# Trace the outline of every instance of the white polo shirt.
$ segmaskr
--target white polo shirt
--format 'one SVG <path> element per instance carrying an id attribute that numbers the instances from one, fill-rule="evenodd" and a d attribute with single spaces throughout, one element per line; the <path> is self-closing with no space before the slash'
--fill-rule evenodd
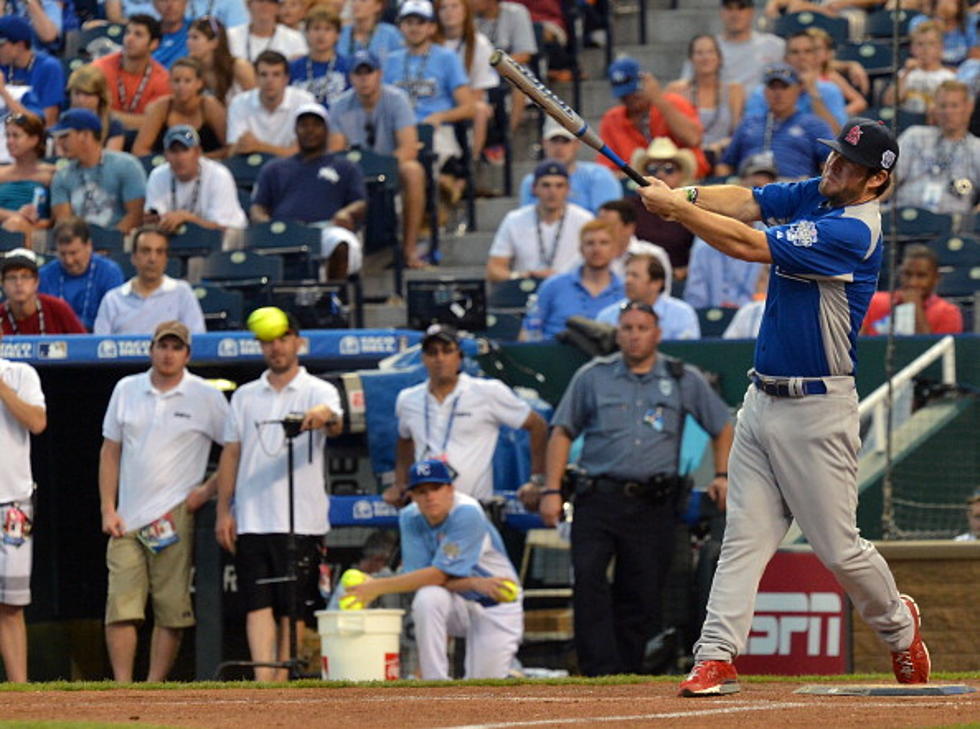
<path id="1" fill-rule="evenodd" d="M 511 259 L 511 270 L 519 272 L 552 268 L 555 273 L 565 273 L 580 264 L 580 231 L 583 225 L 594 218 L 590 211 L 568 202 L 564 218 L 552 223 L 541 223 L 537 225 L 536 205 L 527 205 L 507 214 L 498 228 L 488 255 L 492 257 L 502 257 Z"/>
<path id="2" fill-rule="evenodd" d="M 182 502 L 202 481 L 206 472 L 211 442 L 221 443 L 229 409 L 224 395 L 200 377 L 185 370 L 182 380 L 177 386 L 163 393 L 152 385 L 149 371 L 125 377 L 115 385 L 103 422 L 103 437 L 121 444 L 121 453 L 117 510 L 127 531 L 136 530 L 154 521 Z"/>
<path id="3" fill-rule="evenodd" d="M 0 494 L 0 503 L 24 500 L 30 498 L 33 488 L 33 479 L 30 461 L 30 432 L 13 416 L 5 405 L 0 405 Z M 28 364 L 0 359 L 0 379 L 14 390 L 18 397 L 30 405 L 45 407 L 45 400 L 36 370 Z"/>
<path id="4" fill-rule="evenodd" d="M 223 165 L 210 159 L 202 157 L 200 161 L 200 176 L 186 182 L 175 179 L 168 162 L 152 169 L 147 181 L 144 207 L 145 211 L 155 210 L 160 216 L 175 210 L 187 211 L 205 220 L 227 228 L 246 228 L 249 223 L 238 199 L 236 183 L 229 169 Z"/>
<path id="5" fill-rule="evenodd" d="M 315 405 L 326 404 L 338 417 L 343 414 L 339 393 L 334 386 L 309 374 L 304 367 L 280 392 L 269 385 L 267 369 L 259 378 L 239 388 L 232 397 L 230 414 L 225 430 L 225 443 L 236 442 L 242 444 L 233 507 L 239 533 L 288 533 L 288 480 L 287 447 L 283 427 L 277 423 L 262 424 L 270 420 L 280 421 L 289 413 L 304 413 Z M 309 432 L 303 433 L 294 440 L 294 502 L 295 530 L 297 534 L 322 535 L 328 531 L 328 498 L 326 493 L 324 451 L 326 436 L 324 428 L 313 432 L 312 462 L 310 458 Z"/>
<path id="6" fill-rule="evenodd" d="M 499 380 L 475 378 L 461 372 L 456 388 L 440 404 L 429 390 L 429 381 L 403 390 L 398 394 L 395 407 L 400 438 L 413 439 L 415 460 L 446 456 L 448 463 L 459 473 L 454 485 L 457 491 L 481 500 L 489 500 L 493 493 L 492 461 L 501 424 L 517 429 L 522 427 L 531 411 L 531 407 Z"/>
<path id="7" fill-rule="evenodd" d="M 268 144 L 286 147 L 296 142 L 294 115 L 297 108 L 308 103 L 316 103 L 315 98 L 308 91 L 289 85 L 285 90 L 283 100 L 277 108 L 270 112 L 261 102 L 258 88 L 237 95 L 230 104 L 228 112 L 227 144 L 235 144 L 245 131 L 250 131 L 257 139 Z"/>
<path id="8" fill-rule="evenodd" d="M 232 56 L 243 58 L 253 63 L 260 54 L 267 50 L 277 51 L 290 60 L 308 54 L 308 46 L 304 34 L 278 22 L 272 36 L 257 36 L 250 33 L 248 24 L 237 25 L 227 29 L 227 38 L 230 52 Z"/>
<path id="9" fill-rule="evenodd" d="M 181 321 L 193 333 L 205 333 L 206 327 L 200 303 L 187 282 L 164 275 L 161 285 L 146 297 L 141 296 L 133 290 L 133 279 L 108 291 L 100 303 L 92 333 L 98 335 L 123 334 L 152 334 L 160 323 L 173 320 Z"/>

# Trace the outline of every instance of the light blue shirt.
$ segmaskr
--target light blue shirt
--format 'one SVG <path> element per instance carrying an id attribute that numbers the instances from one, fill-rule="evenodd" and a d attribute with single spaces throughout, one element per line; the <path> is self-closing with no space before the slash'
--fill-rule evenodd
<path id="1" fill-rule="evenodd" d="M 671 296 L 660 295 L 652 308 L 658 316 L 662 340 L 697 339 L 701 337 L 700 326 L 696 311 L 686 302 Z M 596 317 L 596 321 L 607 324 L 618 325 L 619 311 L 621 306 L 628 301 L 625 297 L 601 310 Z"/>
<path id="2" fill-rule="evenodd" d="M 832 82 L 817 80 L 817 86 L 826 107 L 833 117 L 842 125 L 847 121 L 846 101 L 842 91 Z M 754 89 L 746 103 L 745 110 L 743 117 L 756 116 L 765 116 L 768 112 L 768 106 L 765 100 L 763 86 L 759 85 Z M 796 107 L 797 111 L 808 113 L 813 113 L 812 106 L 812 100 L 807 92 L 803 91 L 800 95 Z"/>
<path id="3" fill-rule="evenodd" d="M 369 120 L 374 124 L 374 151 L 380 154 L 391 155 L 397 148 L 396 132 L 416 124 L 415 114 L 407 96 L 400 88 L 383 83 L 379 98 L 369 117 L 354 89 L 350 89 L 339 96 L 331 107 L 331 128 L 343 134 L 350 146 L 358 145 L 367 148 L 368 135 L 367 128 Z"/>
<path id="4" fill-rule="evenodd" d="M 250 19 L 243 0 L 189 0 L 187 8 L 187 19 L 191 20 L 209 15 L 216 17 L 226 29 L 232 27 L 249 23 Z M 122 0 L 122 15 L 127 18 L 138 13 L 147 14 L 159 20 L 160 16 L 151 0 Z M 100 0 L 99 4 L 104 6 L 104 0 Z"/>
<path id="5" fill-rule="evenodd" d="M 206 332 L 202 309 L 188 282 L 164 276 L 163 283 L 147 297 L 143 297 L 134 292 L 131 280 L 109 291 L 102 300 L 98 310 L 93 333 L 99 335 L 122 334 L 152 334 L 159 324 L 166 321 L 179 320 L 194 334 Z"/>
<path id="6" fill-rule="evenodd" d="M 576 161 L 574 169 L 570 176 L 570 191 L 568 200 L 596 214 L 603 203 L 623 197 L 622 186 L 609 169 L 596 163 L 584 161 Z M 533 175 L 529 173 L 522 180 L 520 192 L 520 206 L 537 203 L 537 197 L 532 193 Z"/>
<path id="7" fill-rule="evenodd" d="M 526 313 L 522 326 L 522 332 L 527 340 L 538 340 L 551 338 L 565 328 L 566 320 L 572 316 L 582 316 L 594 319 L 599 312 L 611 304 L 620 300 L 625 294 L 623 282 L 617 275 L 611 273 L 611 282 L 595 297 L 586 289 L 581 280 L 583 265 L 574 270 L 549 277 L 540 285 L 533 302 Z"/>
<path id="8" fill-rule="evenodd" d="M 470 83 L 458 54 L 444 47 L 432 44 L 424 55 L 409 55 L 406 49 L 392 52 L 383 62 L 383 82 L 397 86 L 407 93 L 414 107 L 417 122 L 421 122 L 431 114 L 446 111 L 455 107 L 454 90 Z"/>
<path id="9" fill-rule="evenodd" d="M 100 162 L 91 168 L 82 168 L 76 159 L 55 173 L 51 187 L 51 201 L 52 207 L 69 202 L 73 213 L 85 219 L 88 223 L 112 229 L 125 214 L 124 203 L 145 197 L 146 174 L 142 165 L 135 157 L 127 153 L 103 149 Z"/>
<path id="10" fill-rule="evenodd" d="M 404 39 L 398 28 L 389 23 L 381 22 L 376 25 L 366 48 L 376 55 L 384 68 L 388 54 L 405 47 Z M 354 39 L 352 25 L 344 25 L 341 30 L 337 45 L 337 52 L 349 58 L 353 57 L 356 51 L 365 49 L 364 45 Z"/>
<path id="11" fill-rule="evenodd" d="M 722 253 L 699 238 L 695 238 L 690 255 L 687 280 L 682 298 L 695 309 L 714 307 L 737 307 L 751 300 L 755 292 L 761 266 L 759 263 L 740 260 Z"/>

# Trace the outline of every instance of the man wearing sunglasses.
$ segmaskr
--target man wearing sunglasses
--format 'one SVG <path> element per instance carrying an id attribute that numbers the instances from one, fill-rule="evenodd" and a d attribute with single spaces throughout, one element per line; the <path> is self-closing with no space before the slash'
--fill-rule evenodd
<path id="1" fill-rule="evenodd" d="M 861 538 L 856 523 L 859 420 L 855 382 L 857 333 L 875 291 L 883 254 L 879 200 L 889 187 L 899 153 L 898 142 L 883 123 L 858 117 L 848 120 L 836 139 L 819 140 L 831 149 L 820 177 L 794 183 L 775 183 L 750 190 L 733 184 L 672 190 L 655 179 L 638 191 L 648 209 L 684 225 L 712 246 L 732 257 L 773 264 L 750 380 L 740 413 L 728 470 L 731 477 L 726 531 L 691 674 L 680 684 L 680 696 L 722 695 L 740 691 L 732 661 L 745 648 L 753 617 L 754 594 L 766 565 L 795 517 L 816 555 L 835 575 L 863 619 L 891 650 L 894 674 L 900 683 L 926 683 L 931 663 L 919 631 L 920 611 L 910 596 L 900 594 L 888 566 L 873 545 Z M 761 231 L 748 225 L 759 219 L 770 225 Z"/>

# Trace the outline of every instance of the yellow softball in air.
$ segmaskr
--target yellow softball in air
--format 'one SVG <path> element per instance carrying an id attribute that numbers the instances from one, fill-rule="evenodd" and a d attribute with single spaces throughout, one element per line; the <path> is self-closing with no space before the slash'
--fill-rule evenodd
<path id="1" fill-rule="evenodd" d="M 517 600 L 519 592 L 517 584 L 513 580 L 505 579 L 498 588 L 498 595 L 501 602 L 513 602 Z"/>
<path id="2" fill-rule="evenodd" d="M 248 317 L 247 326 L 260 341 L 272 341 L 284 335 L 289 330 L 289 322 L 286 314 L 279 307 L 262 307 L 253 311 Z"/>

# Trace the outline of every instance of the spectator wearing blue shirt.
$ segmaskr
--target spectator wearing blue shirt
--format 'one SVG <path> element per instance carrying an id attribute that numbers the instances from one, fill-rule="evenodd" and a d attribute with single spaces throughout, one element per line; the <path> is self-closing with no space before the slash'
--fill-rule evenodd
<path id="1" fill-rule="evenodd" d="M 329 280 L 339 280 L 361 269 L 361 246 L 354 232 L 366 213 L 366 194 L 363 176 L 358 167 L 341 155 L 327 153 L 329 115 L 323 106 L 315 102 L 310 102 L 299 107 L 295 113 L 295 131 L 300 153 L 296 155 L 271 161 L 263 167 L 253 190 L 251 216 L 254 223 L 275 220 L 292 220 L 321 227 L 321 257 L 325 262 L 325 277 Z"/>
<path id="2" fill-rule="evenodd" d="M 91 331 L 101 302 L 106 293 L 124 282 L 124 276 L 118 264 L 94 252 L 89 227 L 85 220 L 77 216 L 69 216 L 56 223 L 53 232 L 57 258 L 43 265 L 39 271 L 39 292 L 66 300 L 86 328 Z"/>
<path id="3" fill-rule="evenodd" d="M 42 117 L 47 125 L 55 124 L 64 99 L 65 78 L 61 63 L 43 51 L 32 49 L 32 31 L 29 23 L 24 18 L 14 15 L 0 16 L 0 59 L 6 84 L 28 87 L 33 101 L 25 96 L 19 100 L 25 108 Z M 16 105 L 8 104 L 8 108 L 16 111 Z"/>
<path id="4" fill-rule="evenodd" d="M 595 317 L 597 321 L 615 326 L 618 325 L 622 305 L 630 301 L 638 301 L 650 306 L 657 315 L 663 340 L 686 339 L 699 339 L 701 335 L 699 322 L 696 311 L 688 303 L 664 293 L 665 271 L 657 255 L 643 253 L 630 256 L 626 269 L 625 297 L 602 309 Z"/>
<path id="5" fill-rule="evenodd" d="M 9 2 L 5 3 L 7 9 L 10 14 L 16 15 L 27 21 L 34 32 L 38 44 L 45 45 L 55 44 L 62 34 L 64 27 L 64 3 L 59 0 L 39 0 L 35 2 L 26 2 L 22 0 L 18 2 Z"/>
<path id="6" fill-rule="evenodd" d="M 762 116 L 746 116 L 736 129 L 732 140 L 716 170 L 716 175 L 732 175 L 749 156 L 769 152 L 781 178 L 808 178 L 820 173 L 826 154 L 818 139 L 834 136 L 830 126 L 815 115 L 797 111 L 796 106 L 802 88 L 797 72 L 788 64 L 774 64 L 766 68 L 764 75 L 765 97 L 769 112 Z"/>
<path id="7" fill-rule="evenodd" d="M 188 55 L 187 38 L 191 22 L 187 16 L 188 0 L 154 0 L 154 6 L 159 14 L 162 35 L 159 45 L 152 55 L 155 60 L 168 69 L 170 69 L 174 61 Z"/>
<path id="8" fill-rule="evenodd" d="M 416 461 L 409 470 L 407 487 L 413 503 L 399 513 L 403 571 L 391 577 L 369 578 L 358 586 L 346 588 L 346 593 L 368 605 L 381 595 L 416 591 L 412 606 L 421 678 L 428 680 L 450 679 L 447 651 L 448 636 L 466 637 L 465 678 L 507 678 L 523 634 L 523 609 L 517 573 L 509 559 L 500 534 L 487 517 L 478 500 L 456 491 L 452 471 L 441 459 Z"/>
<path id="9" fill-rule="evenodd" d="M 341 26 L 339 16 L 322 6 L 318 6 L 311 9 L 304 22 L 305 33 L 309 53 L 292 61 L 290 65 L 290 85 L 302 88 L 310 92 L 325 108 L 330 109 L 334 101 L 350 87 L 348 75 L 350 69 L 349 59 L 337 53 L 337 41 Z"/>
<path id="10" fill-rule="evenodd" d="M 817 39 L 805 31 L 799 31 L 790 37 L 786 42 L 785 62 L 794 69 L 803 86 L 802 91 L 796 105 L 798 111 L 814 114 L 828 123 L 835 134 L 847 118 L 846 100 L 843 93 L 834 82 L 819 80 L 819 69 Z M 746 104 L 745 115 L 764 116 L 767 112 L 767 102 L 762 85 L 754 89 Z"/>
<path id="11" fill-rule="evenodd" d="M 622 197 L 622 187 L 620 183 L 608 168 L 593 162 L 579 161 L 577 157 L 581 142 L 573 134 L 549 117 L 546 121 L 542 136 L 542 145 L 544 152 L 544 158 L 559 161 L 565 165 L 569 173 L 570 186 L 569 201 L 596 214 L 603 203 Z M 529 172 L 522 181 L 520 192 L 520 206 L 536 204 L 537 199 L 533 192 L 533 175 Z"/>
<path id="12" fill-rule="evenodd" d="M 551 338 L 564 329 L 568 318 L 574 316 L 594 318 L 605 308 L 618 302 L 626 293 L 621 279 L 611 272 L 610 266 L 617 252 L 612 232 L 608 223 L 601 220 L 592 220 L 583 225 L 580 232 L 580 248 L 583 264 L 572 271 L 550 277 L 542 283 L 527 311 L 522 326 L 520 338 L 526 341 L 538 341 Z"/>
<path id="13" fill-rule="evenodd" d="M 434 146 L 440 169 L 446 160 L 461 154 L 452 123 L 473 119 L 476 108 L 476 100 L 460 58 L 452 50 L 432 43 L 431 37 L 435 29 L 433 5 L 429 0 L 404 0 L 399 9 L 399 28 L 404 36 L 406 48 L 391 53 L 383 61 L 383 81 L 399 87 L 407 93 L 415 111 L 417 123 L 429 124 L 435 129 Z"/>
<path id="14" fill-rule="evenodd" d="M 397 27 L 381 20 L 386 5 L 385 0 L 352 0 L 349 4 L 352 22 L 342 28 L 338 45 L 340 54 L 351 58 L 358 50 L 370 50 L 384 64 L 389 53 L 404 48 L 404 38 Z"/>

